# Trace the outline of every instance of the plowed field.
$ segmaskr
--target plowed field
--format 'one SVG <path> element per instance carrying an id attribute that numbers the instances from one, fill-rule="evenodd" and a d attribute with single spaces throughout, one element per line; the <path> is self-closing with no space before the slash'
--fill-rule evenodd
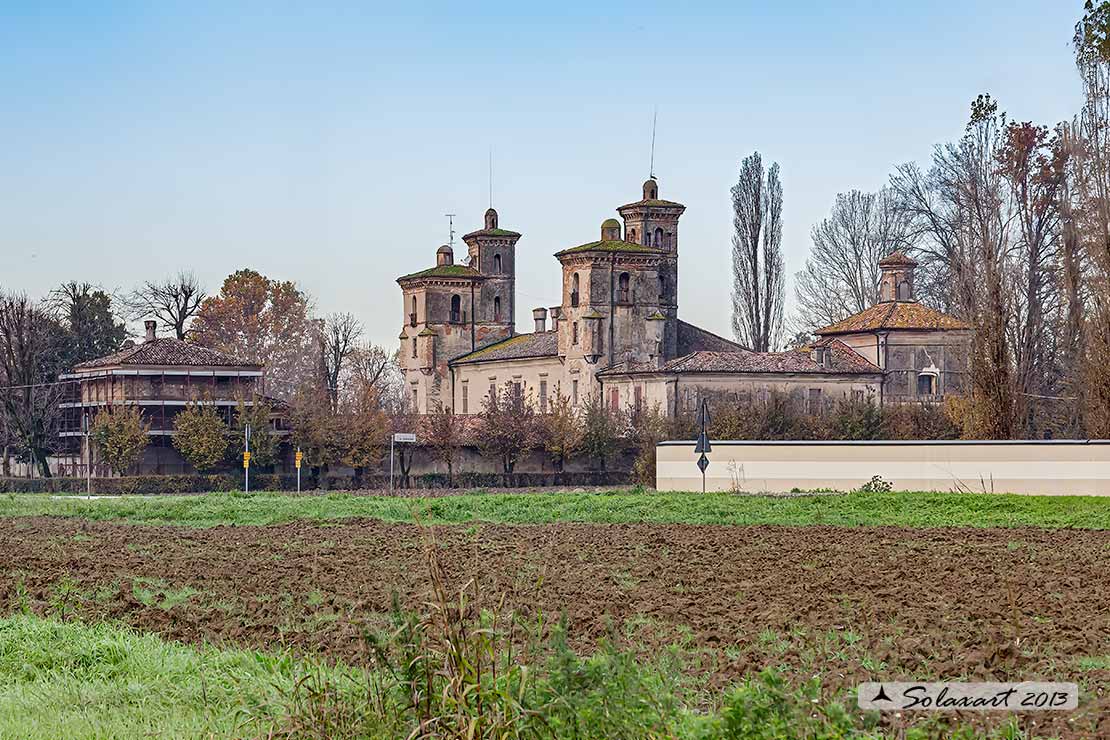
<path id="1" fill-rule="evenodd" d="M 818 674 L 831 693 L 874 679 L 1064 680 L 1080 682 L 1085 689 L 1080 712 L 1025 715 L 1039 733 L 1110 737 L 1110 533 L 1101 531 L 1021 529 L 947 529 L 560 524 L 537 526 L 474 525 L 421 529 L 411 525 L 357 519 L 332 526 L 301 523 L 264 527 L 152 527 L 61 518 L 0 519 L 0 611 L 71 612 L 85 619 L 115 618 L 174 639 L 266 647 L 280 644 L 356 662 L 363 656 L 361 629 L 384 624 L 394 591 L 408 607 L 418 608 L 428 587 L 423 540 L 432 530 L 450 579 L 459 584 L 476 575 L 485 595 L 505 596 L 507 606 L 568 619 L 572 645 L 587 649 L 608 635 L 651 654 L 663 646 L 679 645 L 695 673 L 720 686 L 767 665 Z"/>

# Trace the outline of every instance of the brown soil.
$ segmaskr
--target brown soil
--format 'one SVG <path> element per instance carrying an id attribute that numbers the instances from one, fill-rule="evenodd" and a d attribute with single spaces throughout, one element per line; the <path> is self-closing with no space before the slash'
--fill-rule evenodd
<path id="1" fill-rule="evenodd" d="M 491 602 L 504 593 L 508 607 L 567 616 L 572 645 L 587 649 L 609 635 L 648 654 L 677 643 L 695 671 L 720 687 L 764 666 L 782 666 L 806 678 L 818 672 L 831 697 L 865 679 L 1061 680 L 1081 683 L 1082 706 L 1078 712 L 1021 714 L 1026 730 L 1069 737 L 1110 736 L 1110 669 L 1079 666 L 1082 657 L 1110 657 L 1110 532 L 1026 529 L 947 529 L 560 524 L 537 526 L 482 525 L 433 528 L 443 564 L 455 584 L 475 575 Z M 176 640 L 269 647 L 284 645 L 354 662 L 363 657 L 362 628 L 384 626 L 394 591 L 408 607 L 418 608 L 429 587 L 421 531 L 413 525 L 356 520 L 333 525 L 302 523 L 265 527 L 184 528 L 140 526 L 45 517 L 0 520 L 0 614 L 28 605 L 40 614 L 71 608 L 84 619 L 115 618 Z M 58 584 L 67 576 L 79 591 L 62 606 Z"/>

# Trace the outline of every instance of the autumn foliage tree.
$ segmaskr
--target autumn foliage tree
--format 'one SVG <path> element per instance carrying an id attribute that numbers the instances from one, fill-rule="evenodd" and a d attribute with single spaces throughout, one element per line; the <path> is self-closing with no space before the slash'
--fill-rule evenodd
<path id="1" fill-rule="evenodd" d="M 594 459 L 603 471 L 606 467 L 608 458 L 619 449 L 621 429 L 618 413 L 610 409 L 605 403 L 600 393 L 593 393 L 586 398 L 583 408 L 582 422 L 583 426 L 583 435 L 581 449 L 588 457 Z"/>
<path id="2" fill-rule="evenodd" d="M 184 459 L 197 470 L 203 472 L 213 470 L 223 462 L 229 446 L 229 430 L 219 415 L 214 405 L 194 403 L 185 407 L 175 416 L 173 443 Z"/>
<path id="3" fill-rule="evenodd" d="M 98 413 L 94 419 L 90 429 L 90 435 L 101 457 L 117 475 L 123 475 L 130 471 L 139 460 L 147 446 L 150 425 L 144 421 L 138 409 L 134 407 L 121 407 Z"/>
<path id="4" fill-rule="evenodd" d="M 192 325 L 192 338 L 199 344 L 266 366 L 268 392 L 279 398 L 291 398 L 297 389 L 313 381 L 317 377 L 319 356 L 318 328 L 311 318 L 311 300 L 293 282 L 272 280 L 253 270 L 243 269 L 226 277 L 219 293 L 204 300 Z"/>
<path id="5" fill-rule="evenodd" d="M 550 457 L 557 472 L 562 472 L 567 459 L 573 457 L 582 448 L 584 433 L 582 422 L 567 396 L 557 392 L 549 403 L 548 412 L 538 417 L 538 430 L 543 448 Z"/>
<path id="6" fill-rule="evenodd" d="M 515 383 L 510 382 L 488 395 L 483 402 L 483 409 L 480 415 L 477 433 L 480 448 L 483 453 L 500 460 L 504 474 L 511 474 L 519 460 L 534 447 L 536 436 L 534 407 Z"/>
<path id="7" fill-rule="evenodd" d="M 425 438 L 424 443 L 431 453 L 432 457 L 446 468 L 449 486 L 454 486 L 454 465 L 459 453 L 459 447 L 462 430 L 462 420 L 449 409 L 438 403 L 436 410 L 428 416 L 423 426 Z"/>

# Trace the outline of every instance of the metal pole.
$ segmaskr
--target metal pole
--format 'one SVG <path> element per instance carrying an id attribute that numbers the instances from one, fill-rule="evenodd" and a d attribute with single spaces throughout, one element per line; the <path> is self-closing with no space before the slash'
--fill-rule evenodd
<path id="1" fill-rule="evenodd" d="M 85 429 L 87 465 L 87 496 L 91 496 L 91 476 L 92 460 L 91 437 L 91 427 L 88 418 L 88 414 L 84 412 L 83 417 Z"/>
<path id="2" fill-rule="evenodd" d="M 249 422 L 245 424 L 244 431 L 244 452 L 249 454 L 250 449 L 249 445 L 251 430 Z M 244 455 L 244 460 L 245 492 L 249 493 L 249 458 Z"/>
<path id="3" fill-rule="evenodd" d="M 301 468 L 299 460 L 296 464 L 297 488 L 297 492 L 300 493 L 301 491 Z M 299 455 L 300 451 L 299 446 L 296 451 L 296 454 Z"/>
<path id="4" fill-rule="evenodd" d="M 394 462 L 394 440 L 391 434 L 390 449 L 390 492 L 393 493 Z"/>

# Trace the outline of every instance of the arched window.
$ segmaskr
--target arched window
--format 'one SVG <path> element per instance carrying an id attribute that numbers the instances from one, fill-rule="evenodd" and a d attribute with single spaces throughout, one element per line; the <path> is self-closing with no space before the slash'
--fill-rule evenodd
<path id="1" fill-rule="evenodd" d="M 411 341 L 411 348 L 412 358 L 416 358 L 418 353 L 417 348 L 417 339 L 413 338 Z"/>
<path id="2" fill-rule="evenodd" d="M 457 293 L 451 296 L 450 311 L 450 321 L 453 323 L 460 323 L 462 319 L 461 316 L 461 298 Z"/>
<path id="3" fill-rule="evenodd" d="M 897 284 L 897 300 L 909 300 L 911 296 L 910 284 L 907 280 L 903 280 Z"/>
<path id="4" fill-rule="evenodd" d="M 493 261 L 493 270 L 494 274 L 502 274 L 502 260 L 500 254 L 495 254 Z"/>
<path id="5" fill-rule="evenodd" d="M 620 274 L 618 281 L 618 302 L 625 303 L 630 303 L 630 288 L 629 290 L 630 278 L 629 273 L 625 272 Z"/>
<path id="6" fill-rule="evenodd" d="M 572 276 L 571 282 L 570 303 L 571 307 L 577 307 L 579 304 L 579 290 L 580 282 L 578 273 L 574 273 Z"/>
<path id="7" fill-rule="evenodd" d="M 501 322 L 501 300 L 499 296 L 494 298 L 494 322 Z"/>
<path id="8" fill-rule="evenodd" d="M 634 229 L 629 229 L 628 241 L 635 243 L 636 239 L 636 229 L 632 228 Z"/>
<path id="9" fill-rule="evenodd" d="M 653 246 L 658 247 L 663 247 L 664 235 L 663 229 L 661 227 L 655 229 Z"/>
<path id="10" fill-rule="evenodd" d="M 659 275 L 658 278 L 659 298 L 661 301 L 665 299 L 666 293 L 666 277 L 663 275 Z"/>
<path id="11" fill-rule="evenodd" d="M 412 296 L 411 301 L 411 310 L 409 318 L 411 326 L 415 327 L 417 323 L 417 300 L 416 296 Z"/>

